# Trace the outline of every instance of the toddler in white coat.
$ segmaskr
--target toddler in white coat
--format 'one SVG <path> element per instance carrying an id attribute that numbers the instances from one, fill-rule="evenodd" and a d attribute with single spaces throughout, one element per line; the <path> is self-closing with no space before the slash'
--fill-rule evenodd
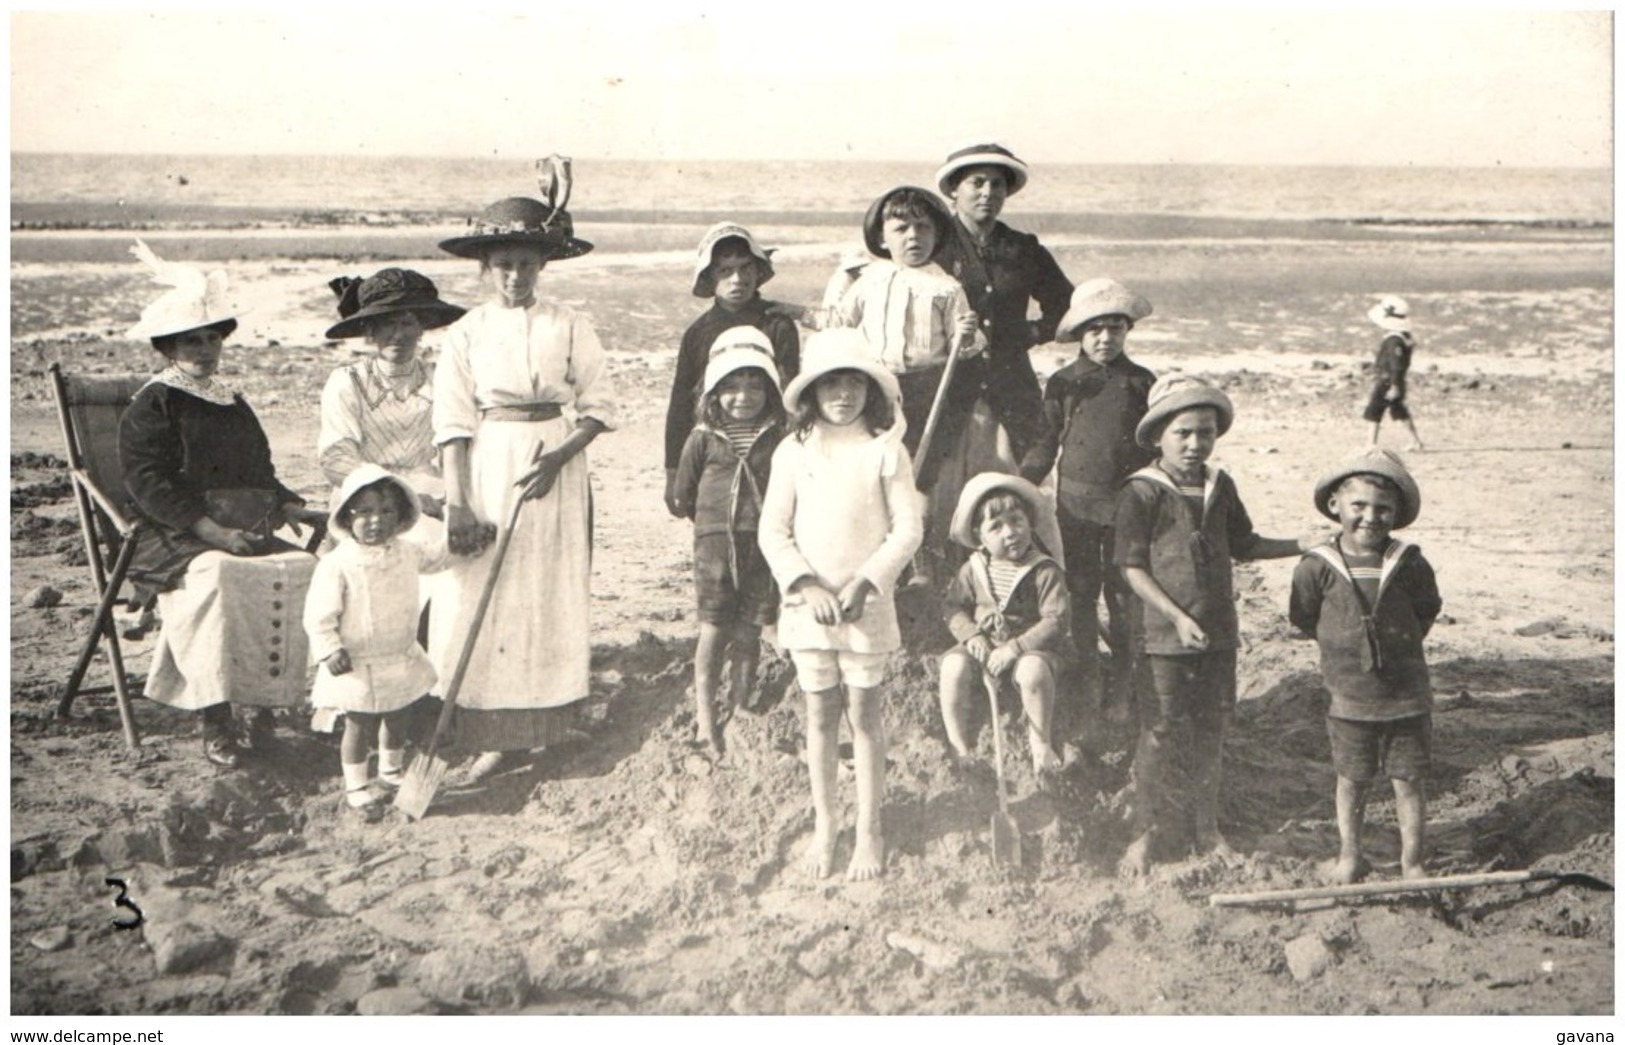
<path id="1" fill-rule="evenodd" d="M 378 806 L 382 796 L 370 788 L 368 753 L 377 734 L 379 782 L 388 788 L 398 787 L 403 776 L 408 709 L 436 683 L 436 672 L 418 642 L 418 574 L 442 570 L 448 562 L 443 537 L 439 547 L 428 547 L 400 537 L 418 521 L 419 499 L 408 483 L 376 465 L 365 463 L 349 474 L 341 488 L 328 526 L 338 545 L 316 564 L 302 617 L 313 657 L 319 665 L 310 699 L 319 712 L 342 712 L 345 723 L 340 755 L 347 806 L 366 813 Z"/>

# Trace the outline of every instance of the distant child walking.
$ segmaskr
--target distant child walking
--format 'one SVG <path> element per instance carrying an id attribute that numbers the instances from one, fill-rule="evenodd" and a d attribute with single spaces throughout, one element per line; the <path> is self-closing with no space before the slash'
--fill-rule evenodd
<path id="1" fill-rule="evenodd" d="M 713 299 L 712 307 L 694 320 L 682 335 L 665 424 L 664 461 L 666 479 L 664 500 L 670 513 L 680 517 L 674 495 L 676 473 L 684 445 L 696 419 L 697 406 L 712 345 L 722 332 L 741 325 L 756 327 L 768 336 L 780 381 L 788 381 L 799 372 L 800 341 L 794 320 L 780 311 L 780 306 L 763 298 L 758 289 L 775 275 L 769 251 L 760 246 L 748 229 L 735 223 L 721 222 L 708 229 L 699 244 L 691 290 L 695 297 Z"/>
<path id="2" fill-rule="evenodd" d="M 1022 478 L 998 473 L 981 473 L 971 479 L 962 491 L 950 528 L 955 539 L 973 551 L 949 586 L 943 603 L 948 626 L 958 643 L 942 657 L 939 696 L 946 733 L 957 758 L 969 758 L 969 728 L 972 697 L 985 686 L 984 672 L 996 681 L 1009 676 L 1019 693 L 1026 721 L 1034 776 L 1043 784 L 1064 765 L 1052 734 L 1057 684 L 1073 653 L 1069 633 L 1070 604 L 1064 568 L 1058 558 L 1059 532 L 1054 513 L 1042 492 Z"/>
<path id="3" fill-rule="evenodd" d="M 1135 431 L 1140 446 L 1158 451 L 1157 461 L 1133 474 L 1117 498 L 1114 559 L 1140 603 L 1137 634 L 1148 659 L 1150 682 L 1139 713 L 1139 741 L 1133 765 L 1135 836 L 1120 864 L 1122 874 L 1145 875 L 1159 842 L 1175 831 L 1174 810 L 1192 812 L 1196 850 L 1234 855 L 1217 827 L 1223 738 L 1235 703 L 1238 626 L 1232 583 L 1232 559 L 1280 558 L 1308 550 L 1306 542 L 1257 535 L 1228 473 L 1206 465 L 1218 438 L 1230 429 L 1235 413 L 1228 396 L 1209 383 L 1193 377 L 1175 376 L 1161 379 L 1151 389 L 1147 412 Z"/>
<path id="4" fill-rule="evenodd" d="M 389 789 L 400 786 L 410 709 L 436 683 L 436 672 L 417 641 L 419 574 L 441 570 L 448 564 L 443 539 L 436 549 L 398 538 L 418 522 L 420 498 L 406 482 L 374 464 L 363 464 L 350 473 L 339 490 L 329 527 L 338 545 L 317 563 L 305 603 L 303 622 L 318 669 L 311 695 L 314 707 L 342 712 L 345 724 L 340 750 L 346 805 L 365 814 L 379 804 L 381 794 L 371 789 L 368 755 L 375 738 L 378 746 L 378 783 Z"/>
<path id="5" fill-rule="evenodd" d="M 896 579 L 921 542 L 922 528 L 909 455 L 888 437 L 898 385 L 859 331 L 846 329 L 821 332 L 809 338 L 803 371 L 785 388 L 785 403 L 792 416 L 791 432 L 774 454 L 759 536 L 762 551 L 784 596 L 778 625 L 780 644 L 789 651 L 808 704 L 808 754 L 816 832 L 807 862 L 808 870 L 819 879 L 833 873 L 837 838 L 833 812 L 839 722 L 847 714 L 853 731 L 857 795 L 856 843 L 847 878 L 865 880 L 883 874 L 885 855 L 881 819 L 886 751 L 880 684 L 886 656 L 902 644 L 893 597 Z"/>
<path id="6" fill-rule="evenodd" d="M 673 489 L 678 514 L 694 521 L 694 564 L 699 626 L 694 666 L 698 735 L 719 759 L 724 753 L 722 727 L 740 702 L 750 703 L 758 663 L 761 628 L 777 619 L 778 594 L 756 538 L 772 459 L 785 430 L 778 375 L 768 337 L 755 327 L 743 326 L 727 329 L 714 340 L 704 376 L 699 420 L 684 444 Z M 718 685 L 725 652 L 732 651 L 732 672 L 722 719 L 718 715 Z"/>
<path id="7" fill-rule="evenodd" d="M 1407 878 L 1424 878 L 1425 780 L 1430 766 L 1432 689 L 1422 642 L 1442 608 L 1433 570 L 1417 547 L 1391 535 L 1416 520 L 1421 502 L 1418 486 L 1401 461 L 1388 451 L 1372 448 L 1331 469 L 1314 487 L 1316 509 L 1339 523 L 1342 531 L 1326 543 L 1310 549 L 1294 571 L 1289 612 L 1291 623 L 1317 640 L 1322 673 L 1332 699 L 1327 724 L 1336 779 L 1336 809 L 1341 851 L 1329 877 L 1336 883 L 1353 883 L 1369 870 L 1362 851 L 1364 808 L 1373 781 L 1386 775 L 1394 791 L 1401 842 L 1401 874 Z"/>
<path id="8" fill-rule="evenodd" d="M 1407 390 L 1406 381 L 1416 342 L 1412 333 L 1408 302 L 1398 296 L 1386 296 L 1368 311 L 1368 318 L 1388 332 L 1380 343 L 1376 359 L 1377 378 L 1363 415 L 1370 424 L 1370 446 L 1377 447 L 1381 422 L 1385 412 L 1405 425 L 1411 437 L 1410 450 L 1419 451 L 1424 449 L 1405 399 Z"/>
<path id="9" fill-rule="evenodd" d="M 1085 697 L 1079 714 L 1090 717 L 1109 704 L 1127 710 L 1130 704 L 1134 657 L 1129 640 L 1133 597 L 1120 573 L 1110 567 L 1113 545 L 1113 516 L 1117 492 L 1130 475 L 1151 462 L 1157 453 L 1136 443 L 1135 430 L 1144 416 L 1155 375 L 1126 356 L 1126 339 L 1136 322 L 1152 314 L 1151 302 L 1115 280 L 1097 277 L 1077 286 L 1057 330 L 1056 341 L 1078 341 L 1079 357 L 1050 376 L 1044 388 L 1044 429 L 1021 465 L 1023 477 L 1040 484 L 1052 466 L 1056 467 L 1058 518 L 1072 603 L 1072 630 L 1083 660 Z M 1103 594 L 1107 613 L 1106 643 L 1110 650 L 1109 671 L 1099 671 L 1097 602 Z"/>

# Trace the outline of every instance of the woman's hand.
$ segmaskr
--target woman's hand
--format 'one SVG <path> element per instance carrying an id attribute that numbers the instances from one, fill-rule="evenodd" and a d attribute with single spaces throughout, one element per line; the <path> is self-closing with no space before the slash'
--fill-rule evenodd
<path id="1" fill-rule="evenodd" d="M 191 528 L 193 534 L 211 546 L 225 551 L 233 555 L 242 556 L 254 555 L 258 548 L 258 542 L 255 535 L 245 530 L 223 526 L 204 515 Z"/>
<path id="2" fill-rule="evenodd" d="M 525 499 L 540 499 L 550 493 L 567 458 L 555 451 L 540 454 L 531 469 L 516 481 L 515 486 L 521 489 L 521 497 Z"/>
<path id="3" fill-rule="evenodd" d="M 485 545 L 486 528 L 467 505 L 455 505 L 447 503 L 445 510 L 448 549 L 453 555 L 472 556 L 478 554 Z"/>
<path id="4" fill-rule="evenodd" d="M 859 620 L 864 612 L 867 598 L 874 590 L 873 585 L 865 578 L 855 578 L 842 589 L 838 597 L 842 619 L 849 621 Z"/>
<path id="5" fill-rule="evenodd" d="M 319 509 L 312 509 L 294 502 L 286 502 L 279 506 L 276 512 L 269 520 L 268 532 L 273 532 L 285 524 L 296 537 L 303 536 L 302 524 L 316 526 L 326 521 L 328 513 Z"/>
<path id="6" fill-rule="evenodd" d="M 328 656 L 323 662 L 327 667 L 330 673 L 335 676 L 347 674 L 352 670 L 351 660 L 346 650 L 341 647 Z"/>
<path id="7" fill-rule="evenodd" d="M 800 596 L 806 606 L 812 611 L 815 621 L 821 625 L 832 626 L 840 622 L 844 611 L 842 604 L 836 595 L 813 579 L 806 578 L 792 587 L 791 594 Z"/>

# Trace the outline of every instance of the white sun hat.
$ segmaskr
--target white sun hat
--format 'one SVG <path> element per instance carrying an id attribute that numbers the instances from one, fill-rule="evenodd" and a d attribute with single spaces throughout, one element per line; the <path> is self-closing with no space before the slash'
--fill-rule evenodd
<path id="1" fill-rule="evenodd" d="M 236 318 L 248 310 L 235 307 L 228 298 L 228 280 L 225 271 L 217 269 L 206 274 L 195 265 L 163 261 L 142 240 L 138 239 L 129 251 L 151 270 L 153 282 L 172 288 L 142 310 L 140 321 L 128 330 L 126 336 L 132 339 L 148 339 L 181 333 L 200 328 L 226 324 L 223 333 L 229 335 L 237 325 Z"/>
<path id="2" fill-rule="evenodd" d="M 1408 332 L 1411 327 L 1408 303 L 1402 298 L 1395 295 L 1387 295 L 1367 312 L 1368 318 L 1384 329 L 1399 332 Z"/>

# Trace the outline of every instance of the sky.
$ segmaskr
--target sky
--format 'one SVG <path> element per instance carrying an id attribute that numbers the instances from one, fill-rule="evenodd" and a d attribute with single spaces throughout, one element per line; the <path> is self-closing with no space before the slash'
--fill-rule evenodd
<path id="1" fill-rule="evenodd" d="M 999 0 L 898 5 L 849 1 L 600 3 L 533 3 L 524 8 L 350 3 L 188 10 L 10 8 L 12 151 L 530 156 L 540 149 L 604 158 L 917 160 L 975 140 L 998 140 L 1031 162 L 1612 166 L 1612 21 L 1609 12 L 1487 11 L 1419 5 L 1351 11 L 1163 7 L 1103 15 L 1077 3 Z"/>

